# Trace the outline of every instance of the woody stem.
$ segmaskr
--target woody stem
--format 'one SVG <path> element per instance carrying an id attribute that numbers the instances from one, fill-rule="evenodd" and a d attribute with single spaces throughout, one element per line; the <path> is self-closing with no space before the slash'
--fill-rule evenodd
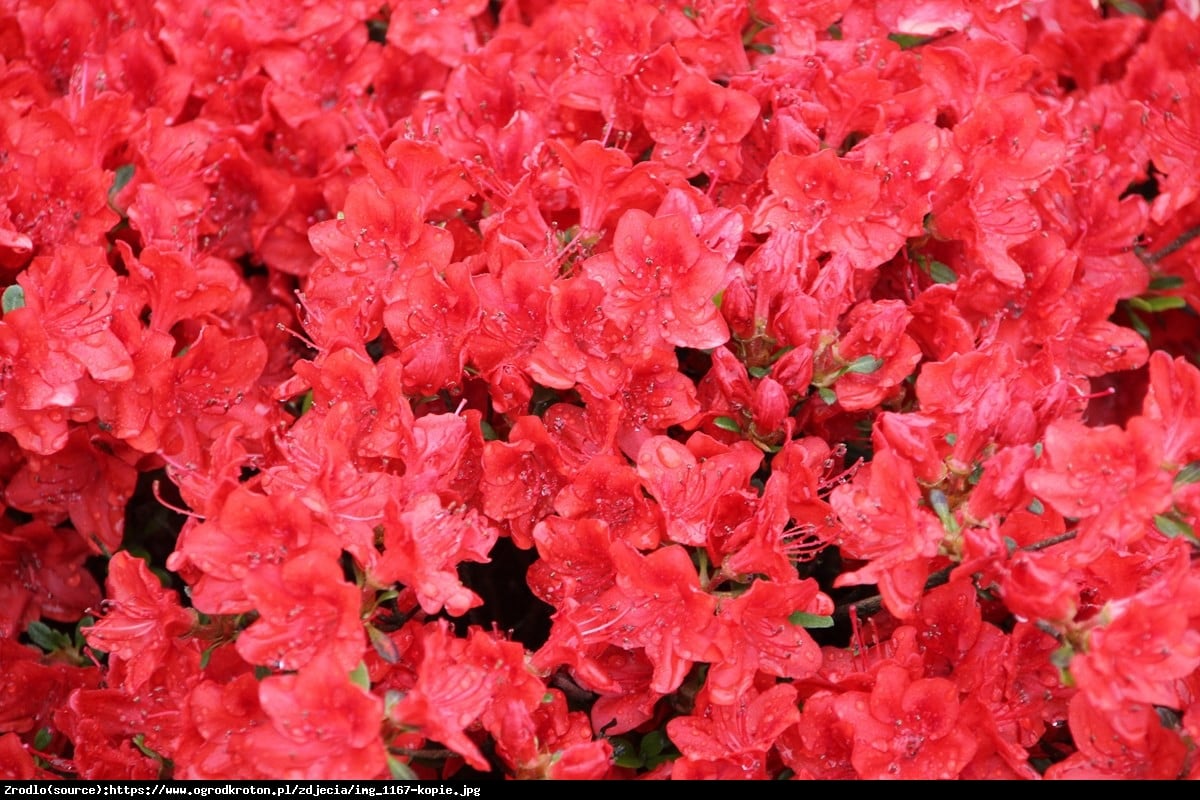
<path id="1" fill-rule="evenodd" d="M 861 616 L 868 616 L 877 612 L 882 609 L 882 599 L 880 595 L 876 594 L 857 601 L 836 606 L 833 616 L 837 618 L 847 618 L 852 608 Z M 1077 530 L 1073 530 L 1024 546 L 1019 549 L 1029 552 L 1033 552 L 1043 550 L 1060 543 L 1072 540 L 1077 537 Z M 931 574 L 924 585 L 924 592 L 947 583 L 951 573 L 958 564 L 953 564 Z"/>

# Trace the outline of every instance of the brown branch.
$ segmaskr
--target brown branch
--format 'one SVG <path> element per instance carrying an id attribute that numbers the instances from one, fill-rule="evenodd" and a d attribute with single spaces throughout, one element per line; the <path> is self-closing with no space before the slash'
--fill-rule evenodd
<path id="1" fill-rule="evenodd" d="M 870 616 L 882 609 L 882 597 L 877 594 L 860 600 L 837 606 L 833 614 L 834 618 L 847 618 L 852 608 L 861 616 Z M 1018 549 L 1028 552 L 1034 552 L 1046 549 L 1057 544 L 1075 539 L 1078 535 L 1075 529 L 1034 543 Z M 930 575 L 925 584 L 924 591 L 928 591 L 949 582 L 951 573 L 958 564 L 953 564 Z"/>
<path id="2" fill-rule="evenodd" d="M 1145 265 L 1152 266 L 1181 249 L 1200 236 L 1200 224 L 1184 232 L 1174 240 L 1156 252 L 1152 253 L 1145 247 L 1138 246 L 1134 248 L 1134 252 Z"/>

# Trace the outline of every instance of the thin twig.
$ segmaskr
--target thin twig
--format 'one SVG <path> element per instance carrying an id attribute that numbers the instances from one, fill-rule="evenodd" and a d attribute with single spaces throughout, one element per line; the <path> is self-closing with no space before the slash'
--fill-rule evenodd
<path id="1" fill-rule="evenodd" d="M 876 594 L 857 601 L 837 606 L 833 614 L 835 618 L 847 618 L 852 608 L 857 611 L 859 616 L 869 616 L 882 610 L 882 599 L 880 595 Z M 1078 535 L 1075 529 L 1020 548 L 1022 551 L 1033 552 L 1043 550 L 1060 543 L 1075 539 Z M 959 564 L 953 564 L 931 574 L 925 583 L 924 591 L 928 591 L 949 582 L 950 575 Z"/>
<path id="2" fill-rule="evenodd" d="M 1181 249 L 1200 236 L 1200 226 L 1196 226 L 1184 232 L 1174 240 L 1156 252 L 1152 253 L 1144 247 L 1139 246 L 1134 248 L 1135 253 L 1145 265 L 1151 266 Z"/>

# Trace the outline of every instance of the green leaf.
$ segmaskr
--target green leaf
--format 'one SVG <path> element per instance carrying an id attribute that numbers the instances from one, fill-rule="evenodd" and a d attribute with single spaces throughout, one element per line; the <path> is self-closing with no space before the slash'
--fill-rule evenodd
<path id="1" fill-rule="evenodd" d="M 370 641 L 377 654 L 388 664 L 397 664 L 400 660 L 400 654 L 393 640 L 384 633 L 369 623 L 366 627 Z"/>
<path id="2" fill-rule="evenodd" d="M 359 665 L 353 670 L 349 674 L 351 682 L 363 689 L 369 691 L 371 684 L 368 670 L 365 662 L 360 661 Z"/>
<path id="3" fill-rule="evenodd" d="M 839 41 L 843 40 L 844 35 L 840 24 L 836 23 L 830 25 L 826 32 L 830 39 L 835 41 Z"/>
<path id="4" fill-rule="evenodd" d="M 836 393 L 831 389 L 827 387 L 818 387 L 818 394 L 820 397 L 827 405 L 832 406 L 836 404 L 837 400 Z"/>
<path id="5" fill-rule="evenodd" d="M 613 763 L 617 766 L 628 768 L 637 768 L 643 766 L 644 760 L 626 737 L 612 737 L 609 741 L 613 751 Z"/>
<path id="6" fill-rule="evenodd" d="M 682 8 L 682 13 L 688 18 L 695 21 L 698 17 L 698 13 L 696 9 L 691 5 L 687 5 Z"/>
<path id="7" fill-rule="evenodd" d="M 1200 539 L 1198 539 L 1191 525 L 1175 516 L 1171 515 L 1155 514 L 1154 519 L 1157 529 L 1169 538 L 1184 537 L 1195 544 L 1200 544 Z"/>
<path id="8" fill-rule="evenodd" d="M 1034 498 L 1027 506 L 1027 510 L 1036 515 L 1041 515 L 1044 511 L 1044 505 L 1038 498 Z"/>
<path id="9" fill-rule="evenodd" d="M 1075 676 L 1070 673 L 1070 658 L 1075 655 L 1075 649 L 1068 644 L 1065 644 L 1050 654 L 1050 663 L 1054 664 L 1058 669 L 1058 682 L 1068 688 L 1075 688 Z"/>
<path id="10" fill-rule="evenodd" d="M 771 55 L 775 53 L 774 47 L 765 43 L 756 42 L 750 44 L 747 49 L 767 55 Z"/>
<path id="11" fill-rule="evenodd" d="M 1153 291 L 1162 291 L 1174 289 L 1182 287 L 1185 282 L 1183 278 L 1175 275 L 1160 275 L 1151 279 L 1149 285 L 1149 289 Z"/>
<path id="12" fill-rule="evenodd" d="M 1123 15 L 1139 17 L 1145 19 L 1147 16 L 1146 10 L 1139 4 L 1130 0 L 1105 0 L 1105 4 L 1112 8 Z"/>
<path id="13" fill-rule="evenodd" d="M 713 424 L 720 429 L 732 432 L 738 433 L 742 432 L 740 426 L 736 420 L 728 416 L 720 416 L 713 419 Z"/>
<path id="14" fill-rule="evenodd" d="M 952 446 L 956 444 L 957 438 L 957 434 L 953 432 L 945 434 L 944 439 L 946 443 Z"/>
<path id="15" fill-rule="evenodd" d="M 26 304 L 24 290 L 19 284 L 13 284 L 5 289 L 0 299 L 0 307 L 5 315 L 16 309 L 23 308 Z"/>
<path id="16" fill-rule="evenodd" d="M 222 642 L 216 642 L 203 650 L 200 657 L 199 666 L 201 670 L 206 670 L 210 661 L 213 653 Z"/>
<path id="17" fill-rule="evenodd" d="M 955 519 L 951 510 L 945 493 L 938 489 L 933 489 L 930 493 L 929 499 L 932 507 L 946 531 L 950 533 L 959 533 L 960 527 Z"/>
<path id="18" fill-rule="evenodd" d="M 135 166 L 132 164 L 126 164 L 117 168 L 114 173 L 114 178 L 109 191 L 108 195 L 110 199 L 127 186 L 133 177 L 135 172 Z"/>
<path id="19" fill-rule="evenodd" d="M 1131 309 L 1127 309 L 1126 312 L 1132 327 L 1140 336 L 1148 342 L 1151 338 L 1152 334 L 1148 325 Z"/>
<path id="20" fill-rule="evenodd" d="M 1135 309 L 1149 313 L 1156 313 L 1168 310 L 1183 308 L 1187 305 L 1185 298 L 1173 295 L 1153 295 L 1130 298 L 1128 302 Z"/>
<path id="21" fill-rule="evenodd" d="M 719 309 L 722 307 L 724 298 L 725 291 L 726 290 L 722 289 L 712 298 L 714 305 Z"/>
<path id="22" fill-rule="evenodd" d="M 417 780 L 418 776 L 409 766 L 389 753 L 387 757 L 387 761 L 390 775 L 394 780 Z"/>
<path id="23" fill-rule="evenodd" d="M 1200 481 L 1200 461 L 1193 461 L 1182 468 L 1175 477 L 1173 485 L 1177 488 Z"/>
<path id="24" fill-rule="evenodd" d="M 1074 655 L 1074 649 L 1070 643 L 1065 643 L 1051 653 L 1050 660 L 1053 665 L 1060 668 L 1066 668 L 1070 663 Z"/>
<path id="25" fill-rule="evenodd" d="M 968 483 L 973 486 L 977 485 L 981 479 L 983 474 L 983 464 L 980 462 L 976 462 L 972 470 L 967 479 Z"/>
<path id="26" fill-rule="evenodd" d="M 887 38 L 899 45 L 901 49 L 906 50 L 914 48 L 929 42 L 934 37 L 918 35 L 899 33 L 891 33 Z"/>
<path id="27" fill-rule="evenodd" d="M 880 359 L 872 355 L 864 355 L 852 362 L 842 369 L 842 374 L 870 374 L 876 371 L 885 363 Z"/>
<path id="28" fill-rule="evenodd" d="M 69 637 L 65 634 L 49 627 L 44 622 L 34 620 L 26 629 L 26 633 L 32 642 L 47 652 L 54 652 L 69 648 L 71 644 Z"/>
<path id="29" fill-rule="evenodd" d="M 789 615 L 788 619 L 791 624 L 806 628 L 816 629 L 833 627 L 834 623 L 832 616 L 828 615 L 818 615 L 800 611 L 796 611 Z"/>
<path id="30" fill-rule="evenodd" d="M 649 758 L 660 755 L 667 747 L 670 743 L 665 734 L 659 730 L 654 730 L 647 733 L 642 739 L 639 745 L 639 751 L 644 758 Z"/>
<path id="31" fill-rule="evenodd" d="M 955 271 L 945 263 L 935 260 L 928 261 L 927 271 L 933 281 L 940 284 L 953 284 L 958 281 L 958 277 Z"/>
<path id="32" fill-rule="evenodd" d="M 770 373 L 770 366 L 751 366 L 746 369 L 748 373 L 751 377 L 758 378 L 762 378 L 766 376 Z"/>

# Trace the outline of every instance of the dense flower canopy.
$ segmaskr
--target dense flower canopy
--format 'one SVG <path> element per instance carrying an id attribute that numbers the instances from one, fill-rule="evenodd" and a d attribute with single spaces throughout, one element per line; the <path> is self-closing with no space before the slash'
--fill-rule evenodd
<path id="1" fill-rule="evenodd" d="M 52 778 L 1163 778 L 1200 777 L 1200 203 L 1200 8 L 1196 0 L 431 0 L 184 3 L 180 0 L 8 0 L 0 19 L 0 778 Z"/>

